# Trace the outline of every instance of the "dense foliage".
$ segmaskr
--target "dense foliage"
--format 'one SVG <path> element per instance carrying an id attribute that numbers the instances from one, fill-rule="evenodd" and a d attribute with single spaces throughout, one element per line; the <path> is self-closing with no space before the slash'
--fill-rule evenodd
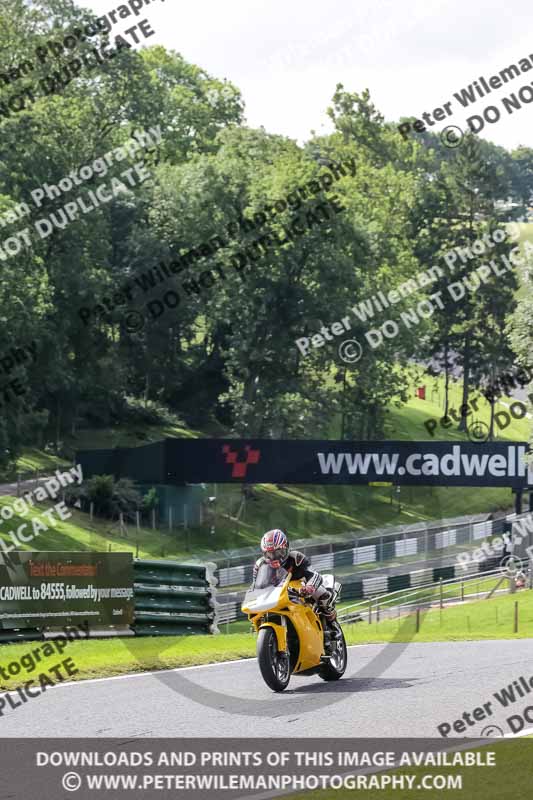
<path id="1" fill-rule="evenodd" d="M 467 245 L 511 215 L 500 204 L 513 198 L 519 216 L 533 194 L 533 151 L 523 146 L 512 153 L 470 136 L 464 146 L 452 151 L 428 133 L 405 141 L 374 106 L 368 93 L 350 93 L 338 84 L 327 112 L 336 130 L 329 136 L 313 136 L 305 145 L 245 126 L 240 91 L 159 46 L 124 50 L 97 70 L 82 72 L 59 92 L 36 100 L 22 111 L 0 118 L 0 235 L 3 241 L 30 222 L 6 223 L 6 214 L 44 182 L 52 184 L 124 142 L 135 131 L 160 125 L 163 141 L 141 157 L 150 179 L 103 205 L 0 262 L 0 357 L 35 340 L 38 357 L 16 365 L 9 375 L 29 387 L 26 394 L 3 404 L 0 421 L 0 462 L 13 458 L 24 444 L 60 440 L 78 427 L 182 419 L 197 427 L 217 421 L 238 435 L 382 438 L 386 406 L 406 399 L 405 365 L 436 356 L 446 367 L 452 359 L 465 369 L 465 394 L 514 357 L 506 330 L 511 330 L 514 352 L 526 363 L 531 353 L 532 282 L 526 282 L 514 319 L 516 280 L 492 278 L 479 291 L 441 309 L 412 330 L 401 325 L 399 336 L 350 365 L 339 359 L 336 340 L 301 357 L 294 340 L 350 315 L 350 336 L 363 343 L 367 327 L 348 311 L 355 303 L 401 284 L 441 260 L 448 248 Z M 4 0 L 0 13 L 1 73 L 34 56 L 35 46 L 91 18 L 65 0 L 40 0 L 28 8 L 22 0 Z M 85 324 L 78 310 L 94 306 L 160 263 L 169 264 L 194 247 L 201 254 L 188 270 L 166 274 L 161 284 Z M 298 191 L 335 165 L 353 161 L 357 169 L 305 201 Z M 245 245 L 270 232 L 269 246 L 255 249 L 252 266 L 239 271 L 234 264 Z M 287 197 L 299 198 L 284 210 L 269 214 L 259 233 L 243 222 Z M 317 201 L 335 197 L 345 209 L 313 225 Z M 177 306 L 151 318 L 145 304 L 166 298 L 173 289 L 181 297 Z M 42 206 L 46 216 L 92 186 L 88 184 Z M 438 289 L 434 284 L 388 311 L 395 315 Z M 3 101 L 35 79 L 29 75 L 0 90 Z M 139 310 L 149 319 L 138 331 L 124 322 L 130 311 Z M 309 226 L 290 240 L 284 234 L 297 216 Z M 201 246 L 219 236 L 226 245 L 211 254 Z M 114 164 L 104 182 L 130 165 Z M 485 260 L 477 255 L 464 272 Z M 194 284 L 209 269 L 213 278 Z M 372 326 L 387 320 L 386 310 Z M 56 70 L 66 61 L 56 56 Z M 31 221 L 41 214 L 33 207 Z"/>

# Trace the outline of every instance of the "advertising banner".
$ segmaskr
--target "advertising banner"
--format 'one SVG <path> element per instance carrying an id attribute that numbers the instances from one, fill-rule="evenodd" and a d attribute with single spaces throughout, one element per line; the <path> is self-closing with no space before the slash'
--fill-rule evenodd
<path id="1" fill-rule="evenodd" d="M 476 486 L 524 488 L 533 483 L 533 475 L 529 475 L 526 460 L 527 442 L 487 442 L 483 443 L 428 441 L 381 441 L 293 440 L 193 439 L 189 440 L 167 439 L 167 480 L 182 483 L 218 482 L 312 484 L 366 484 L 378 482 L 388 482 L 398 485 Z"/>
<path id="2" fill-rule="evenodd" d="M 91 628 L 113 626 L 125 627 L 133 622 L 133 561 L 131 553 L 25 552 L 0 553 L 0 629 L 54 627 L 86 623 Z"/>

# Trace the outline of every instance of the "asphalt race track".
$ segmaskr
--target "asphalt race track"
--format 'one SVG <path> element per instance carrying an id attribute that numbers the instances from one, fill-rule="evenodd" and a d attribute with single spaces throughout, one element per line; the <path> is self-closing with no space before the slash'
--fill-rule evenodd
<path id="1" fill-rule="evenodd" d="M 5 708 L 0 723 L 0 737 L 103 737 L 122 736 L 135 737 L 194 736 L 290 736 L 363 737 L 438 736 L 437 726 L 491 700 L 495 713 L 487 720 L 473 724 L 462 736 L 478 736 L 488 724 L 497 724 L 507 733 L 511 732 L 504 719 L 533 702 L 533 692 L 506 710 L 491 695 L 521 676 L 531 677 L 531 644 L 528 640 L 370 645 L 350 647 L 347 676 L 337 683 L 327 683 L 318 678 L 293 678 L 285 694 L 274 694 L 263 684 L 255 660 L 59 685 L 17 709 Z"/>

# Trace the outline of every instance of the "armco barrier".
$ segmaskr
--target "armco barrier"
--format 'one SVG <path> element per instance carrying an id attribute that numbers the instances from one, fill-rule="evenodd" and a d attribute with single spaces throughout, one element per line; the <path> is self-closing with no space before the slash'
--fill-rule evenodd
<path id="1" fill-rule="evenodd" d="M 136 636 L 185 635 L 208 633 L 218 633 L 217 620 L 216 583 L 214 576 L 215 565 L 211 563 L 204 565 L 184 565 L 171 561 L 134 560 L 134 580 L 135 618 L 133 629 Z"/>
<path id="2" fill-rule="evenodd" d="M 474 560 L 463 566 L 458 563 L 409 571 L 403 574 L 381 575 L 362 578 L 358 576 L 341 576 L 342 588 L 340 600 L 363 600 L 404 589 L 415 588 L 433 583 L 438 586 L 441 580 L 446 581 L 452 579 L 467 579 L 477 574 L 482 575 L 502 567 L 502 575 L 504 574 L 502 563 L 502 554 L 495 556 L 485 557 L 478 561 Z M 240 605 L 245 592 L 235 592 L 224 595 L 224 603 L 221 607 L 222 611 L 221 620 L 227 623 L 245 617 L 240 611 Z M 527 563 L 527 559 L 523 559 L 523 563 Z"/>
<path id="3" fill-rule="evenodd" d="M 0 644 L 15 643 L 21 641 L 35 641 L 44 639 L 44 635 L 42 629 L 4 629 L 0 631 Z"/>
<path id="4" fill-rule="evenodd" d="M 248 616 L 241 611 L 241 604 L 240 600 L 235 602 L 227 603 L 219 605 L 218 623 L 221 625 L 223 624 L 246 619 Z"/>
<path id="5" fill-rule="evenodd" d="M 494 535 L 503 533 L 506 522 L 514 519 L 514 514 L 505 518 L 463 524 L 456 522 L 448 527 L 398 533 L 385 533 L 381 536 L 359 538 L 351 547 L 342 549 L 338 542 L 329 547 L 324 544 L 308 547 L 302 542 L 297 548 L 310 557 L 312 567 L 320 571 L 332 571 L 340 567 L 369 564 L 393 560 L 399 557 L 422 555 L 432 552 L 441 551 L 454 546 L 473 544 L 478 540 Z M 225 567 L 220 564 L 217 573 L 220 588 L 251 583 L 254 554 L 244 563 Z M 312 552 L 320 548 L 323 552 Z"/>
<path id="6" fill-rule="evenodd" d="M 417 578 L 413 584 L 413 574 L 401 577 L 409 579 L 395 588 L 390 588 L 388 592 L 347 605 L 339 613 L 339 622 L 344 623 L 367 621 L 396 617 L 407 614 L 429 608 L 438 604 L 441 608 L 473 599 L 487 598 L 495 594 L 515 591 L 519 587 L 505 580 L 511 577 L 504 572 L 497 558 L 491 558 L 482 564 L 477 574 L 454 576 L 446 579 L 440 578 L 437 584 L 435 581 L 422 582 Z M 529 566 L 528 560 L 518 558 L 516 565 L 524 575 Z M 484 581 L 488 578 L 493 578 L 495 583 L 490 592 Z M 530 576 L 528 588 L 533 589 Z M 448 589 L 452 589 L 452 596 L 448 595 Z M 472 592 L 472 587 L 478 591 Z"/>

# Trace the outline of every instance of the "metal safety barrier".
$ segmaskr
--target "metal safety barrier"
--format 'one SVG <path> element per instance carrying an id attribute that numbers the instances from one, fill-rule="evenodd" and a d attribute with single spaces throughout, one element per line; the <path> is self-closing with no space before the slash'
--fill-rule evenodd
<path id="1" fill-rule="evenodd" d="M 509 585 L 513 576 L 507 574 L 496 558 L 486 560 L 475 573 L 472 569 L 469 574 L 460 570 L 447 578 L 439 577 L 436 581 L 434 576 L 426 582 L 413 581 L 412 578 L 416 573 L 405 576 L 391 576 L 406 579 L 405 585 L 399 585 L 383 594 L 377 593 L 343 608 L 338 620 L 342 623 L 366 621 L 371 622 L 373 618 L 384 619 L 396 614 L 407 613 L 414 608 L 427 608 L 438 603 L 442 608 L 444 603 L 453 604 L 487 595 L 487 587 L 480 591 L 478 587 L 489 579 L 493 579 L 497 582 L 489 595 L 512 591 Z M 516 568 L 525 574 L 529 566 L 528 559 L 517 559 Z M 505 584 L 505 588 L 499 589 L 500 584 Z M 477 586 L 477 592 L 469 591 Z M 428 573 L 424 569 L 421 573 Z"/>
<path id="2" fill-rule="evenodd" d="M 473 546 L 478 540 L 499 534 L 516 519 L 514 514 L 494 520 L 488 520 L 463 524 L 456 522 L 452 525 L 431 529 L 393 533 L 387 533 L 370 538 L 361 536 L 350 548 L 343 547 L 338 543 L 334 543 L 329 547 L 323 544 L 319 546 L 324 552 L 311 553 L 311 548 L 302 543 L 297 548 L 310 557 L 312 567 L 320 571 L 333 571 L 340 567 L 378 563 L 382 563 L 406 556 L 420 556 L 460 546 Z M 249 556 L 246 562 L 225 567 L 220 564 L 217 573 L 220 588 L 251 583 L 254 557 Z"/>
<path id="3" fill-rule="evenodd" d="M 402 574 L 384 575 L 362 577 L 346 575 L 340 577 L 342 585 L 341 601 L 350 600 L 365 602 L 369 600 L 396 593 L 407 589 L 423 589 L 429 586 L 437 587 L 441 582 L 445 583 L 478 578 L 483 579 L 494 572 L 502 572 L 501 556 L 486 557 L 478 561 L 472 560 L 469 564 L 463 565 L 458 563 L 410 571 Z M 234 592 L 224 596 L 224 622 L 231 622 L 245 617 L 240 611 L 240 604 L 245 592 Z M 522 557 L 521 561 L 524 565 L 528 563 L 528 559 Z"/>

